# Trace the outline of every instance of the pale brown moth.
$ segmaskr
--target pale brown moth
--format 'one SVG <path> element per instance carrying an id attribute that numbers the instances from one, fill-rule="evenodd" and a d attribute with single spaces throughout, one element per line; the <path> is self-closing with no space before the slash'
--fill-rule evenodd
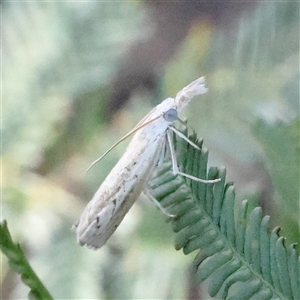
<path id="1" fill-rule="evenodd" d="M 200 148 L 172 126 L 173 122 L 178 118 L 177 115 L 190 101 L 194 97 L 206 93 L 205 80 L 202 76 L 188 85 L 178 92 L 175 98 L 168 98 L 151 110 L 132 130 L 94 162 L 91 166 L 100 160 L 118 144 L 130 135 L 134 134 L 132 139 L 125 152 L 118 162 L 108 175 L 84 210 L 74 227 L 76 231 L 77 239 L 79 243 L 93 249 L 97 249 L 103 246 L 119 225 L 128 211 L 144 189 L 150 177 L 153 170 L 157 165 L 161 153 L 166 145 L 170 147 L 170 151 L 172 160 L 174 174 L 178 174 L 200 182 L 209 183 L 214 183 L 220 180 L 205 180 L 180 172 L 177 165 L 176 157 L 170 133 L 174 132 L 196 148 Z"/>

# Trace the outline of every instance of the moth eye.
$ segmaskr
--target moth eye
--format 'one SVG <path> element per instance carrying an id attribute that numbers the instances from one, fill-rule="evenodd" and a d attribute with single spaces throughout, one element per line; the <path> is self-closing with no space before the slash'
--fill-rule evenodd
<path id="1" fill-rule="evenodd" d="M 171 122 L 175 121 L 177 119 L 178 115 L 178 113 L 176 109 L 169 109 L 168 112 L 167 110 L 163 116 L 166 121 Z"/>

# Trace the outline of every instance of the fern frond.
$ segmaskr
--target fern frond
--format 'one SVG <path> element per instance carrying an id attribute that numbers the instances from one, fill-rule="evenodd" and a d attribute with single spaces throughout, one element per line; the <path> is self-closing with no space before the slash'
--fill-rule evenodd
<path id="1" fill-rule="evenodd" d="M 202 141 L 198 141 L 195 135 L 188 137 L 201 148 L 201 152 L 183 142 L 177 143 L 181 150 L 178 158 L 185 173 L 204 179 L 222 178 L 220 182 L 213 184 L 204 184 L 173 175 L 170 162 L 165 162 L 150 182 L 150 192 L 170 213 L 177 216 L 172 222 L 173 231 L 177 233 L 174 245 L 177 250 L 182 249 L 186 255 L 196 250 L 199 251 L 194 260 L 194 268 L 200 281 L 210 278 L 208 289 L 209 294 L 213 297 L 217 296 L 226 299 L 300 299 L 299 268 L 299 260 L 294 244 L 288 247 L 284 244 L 285 239 L 279 236 L 280 229 L 269 230 L 269 216 L 262 216 L 261 208 L 257 207 L 250 211 L 247 200 L 237 203 L 235 199 L 235 189 L 233 183 L 226 183 L 226 168 L 210 168 L 207 173 L 207 165 L 208 151 L 202 147 Z"/>
<path id="2" fill-rule="evenodd" d="M 27 285 L 30 289 L 29 295 L 29 299 L 53 299 L 49 293 L 35 273 L 29 264 L 22 249 L 19 244 L 15 244 L 12 239 L 7 226 L 7 222 L 4 220 L 0 225 L 0 237 L 1 235 L 0 244 L 0 250 L 8 257 L 10 267 L 17 273 L 21 274 L 21 278 L 25 285 Z"/>

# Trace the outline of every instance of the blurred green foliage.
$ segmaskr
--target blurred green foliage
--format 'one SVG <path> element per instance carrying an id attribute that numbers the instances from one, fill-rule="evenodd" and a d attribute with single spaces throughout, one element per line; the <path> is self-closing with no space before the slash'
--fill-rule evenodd
<path id="1" fill-rule="evenodd" d="M 283 228 L 283 235 L 289 236 L 290 240 L 300 241 L 299 222 L 299 198 L 298 198 L 300 186 L 299 185 L 299 159 L 300 155 L 299 140 L 299 119 L 292 121 L 289 125 L 280 122 L 272 126 L 259 119 L 253 127 L 254 134 L 263 147 L 264 152 L 268 154 L 266 157 L 266 164 L 274 185 L 276 188 L 274 198 L 280 212 L 278 222 Z"/>
<path id="2" fill-rule="evenodd" d="M 84 171 L 91 162 L 138 122 L 153 106 L 154 96 L 142 89 L 134 92 L 125 107 L 114 116 L 109 124 L 103 122 L 103 108 L 109 99 L 111 78 L 118 73 L 120 63 L 136 41 L 146 41 L 155 29 L 155 20 L 146 2 L 46 2 L 2 3 L 2 168 L 2 217 L 7 219 L 14 238 L 24 245 L 34 268 L 55 299 L 116 298 L 189 298 L 189 259 L 174 251 L 170 242 L 171 231 L 168 224 L 156 229 L 157 224 L 162 224 L 164 218 L 148 200 L 138 201 L 111 240 L 101 251 L 93 252 L 77 245 L 71 227 L 105 176 L 124 151 L 126 145 L 121 145 L 85 177 Z M 191 124 L 210 149 L 211 165 L 226 165 L 230 179 L 236 181 L 238 199 L 252 198 L 265 208 L 265 212 L 272 214 L 274 224 L 282 226 L 289 242 L 299 242 L 299 2 L 259 2 L 255 7 L 245 11 L 240 18 L 224 26 L 216 26 L 205 18 L 199 18 L 191 27 L 175 55 L 169 58 L 168 63 L 161 66 L 158 75 L 158 88 L 155 93 L 156 103 L 174 94 L 193 79 L 205 74 L 209 91 L 207 95 L 194 101 L 186 113 Z M 15 284 L 8 268 L 3 266 L 3 294 L 8 298 L 23 298 L 26 293 L 21 284 Z"/>

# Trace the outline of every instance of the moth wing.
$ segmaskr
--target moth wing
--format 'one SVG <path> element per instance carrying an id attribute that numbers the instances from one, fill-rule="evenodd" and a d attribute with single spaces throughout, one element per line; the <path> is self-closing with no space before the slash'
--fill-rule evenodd
<path id="1" fill-rule="evenodd" d="M 111 235 L 112 235 L 113 231 L 105 230 L 110 222 L 113 216 L 115 208 L 115 204 L 111 202 L 102 209 L 98 213 L 96 218 L 86 227 L 84 227 L 84 231 L 79 230 L 84 226 L 81 224 L 79 225 L 79 222 L 83 222 L 87 218 L 89 217 L 89 209 L 86 209 L 82 214 L 80 220 L 75 226 L 77 233 L 77 242 L 81 245 L 86 245 L 90 248 L 97 249 L 103 246 Z M 79 229 L 78 226 L 82 226 Z M 116 224 L 117 226 L 120 224 Z"/>

